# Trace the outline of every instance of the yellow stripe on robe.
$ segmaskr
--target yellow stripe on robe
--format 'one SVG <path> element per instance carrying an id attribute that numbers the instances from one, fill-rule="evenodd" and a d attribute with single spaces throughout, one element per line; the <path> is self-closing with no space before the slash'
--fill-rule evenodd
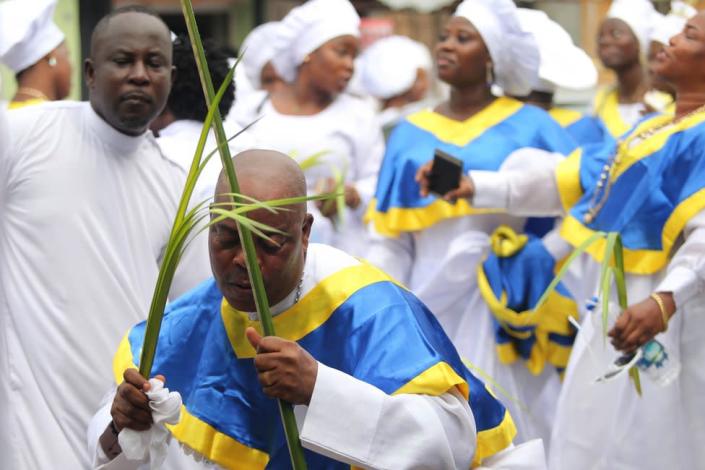
<path id="1" fill-rule="evenodd" d="M 336 272 L 319 283 L 299 301 L 296 305 L 282 313 L 273 317 L 273 324 L 278 337 L 293 341 L 297 341 L 318 328 L 326 322 L 339 306 L 343 304 L 354 292 L 367 286 L 378 282 L 387 281 L 397 283 L 385 273 L 372 265 L 363 262 Z M 244 332 L 247 327 L 253 327 L 262 335 L 261 322 L 249 319 L 247 313 L 233 309 L 223 297 L 221 308 L 222 320 L 234 351 L 238 358 L 250 358 L 255 357 L 255 351 L 245 336 Z M 320 295 L 323 291 L 327 295 Z"/>

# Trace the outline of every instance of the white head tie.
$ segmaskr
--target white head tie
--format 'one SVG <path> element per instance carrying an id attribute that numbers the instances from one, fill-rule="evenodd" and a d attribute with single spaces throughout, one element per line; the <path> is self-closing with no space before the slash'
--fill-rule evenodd
<path id="1" fill-rule="evenodd" d="M 264 66 L 273 58 L 275 51 L 273 44 L 277 34 L 279 22 L 269 22 L 258 26 L 251 31 L 244 40 L 241 49 L 243 53 L 242 62 L 246 76 L 255 89 L 261 88 L 261 72 Z"/>
<path id="2" fill-rule="evenodd" d="M 52 19 L 56 2 L 51 0 L 6 0 L 0 2 L 0 61 L 6 65 L 16 73 L 22 71 L 36 63 L 62 43 L 64 39 L 64 35 L 55 24 Z"/>
<path id="3" fill-rule="evenodd" d="M 675 36 L 682 31 L 688 19 L 697 14 L 697 10 L 690 5 L 682 1 L 675 0 L 671 2 L 671 9 L 669 13 L 659 21 L 655 25 L 652 31 L 650 41 L 659 42 L 665 45 L 669 43 L 671 37 Z"/>
<path id="4" fill-rule="evenodd" d="M 540 62 L 538 49 L 533 35 L 523 30 L 520 25 L 516 14 L 517 8 L 511 0 L 464 0 L 457 8 L 453 16 L 461 16 L 471 22 L 481 35 L 489 51 L 493 64 L 496 85 L 502 88 L 506 94 L 517 96 L 523 96 L 528 94 L 536 79 Z"/>
<path id="5" fill-rule="evenodd" d="M 352 35 L 359 38 L 359 28 L 360 18 L 351 4 L 348 0 L 310 0 L 291 10 L 280 23 L 276 37 L 273 44 L 275 52 L 272 62 L 279 75 L 287 82 L 292 82 L 296 79 L 297 70 L 307 55 L 317 49 L 325 43 L 334 38 L 345 35 Z"/>
<path id="6" fill-rule="evenodd" d="M 611 5 L 607 13 L 607 18 L 616 18 L 626 22 L 638 40 L 640 47 L 640 52 L 643 56 L 647 53 L 651 32 L 655 24 L 662 16 L 655 9 L 650 0 L 614 0 Z"/>
<path id="7" fill-rule="evenodd" d="M 576 90 L 589 89 L 597 84 L 597 71 L 590 57 L 581 49 L 574 45 L 570 36 L 561 26 L 549 18 L 543 11 L 519 8 L 518 17 L 522 27 L 533 34 L 538 44 L 540 56 L 539 78 L 531 89 L 539 91 L 554 92 L 556 88 L 562 88 Z"/>
<path id="8" fill-rule="evenodd" d="M 425 45 L 404 36 L 391 36 L 378 40 L 365 50 L 362 55 L 361 78 L 364 89 L 371 95 L 379 99 L 387 99 L 401 94 L 409 90 L 416 80 L 419 68 L 430 72 L 432 65 L 431 53 Z"/>

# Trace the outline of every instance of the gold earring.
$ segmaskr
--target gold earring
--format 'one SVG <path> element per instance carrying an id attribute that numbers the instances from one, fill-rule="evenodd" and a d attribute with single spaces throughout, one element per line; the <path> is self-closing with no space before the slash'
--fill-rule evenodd
<path id="1" fill-rule="evenodd" d="M 494 76 L 491 62 L 487 62 L 486 65 L 486 83 L 491 86 L 494 82 Z"/>

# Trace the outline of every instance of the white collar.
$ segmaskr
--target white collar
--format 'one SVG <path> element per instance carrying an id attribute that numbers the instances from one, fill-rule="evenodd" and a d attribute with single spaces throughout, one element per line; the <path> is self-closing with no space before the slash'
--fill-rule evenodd
<path id="1" fill-rule="evenodd" d="M 89 101 L 85 107 L 86 118 L 88 125 L 97 135 L 101 142 L 113 148 L 119 152 L 131 154 L 148 138 L 148 130 L 137 136 L 130 136 L 119 131 L 106 122 L 101 116 L 97 114 Z"/>

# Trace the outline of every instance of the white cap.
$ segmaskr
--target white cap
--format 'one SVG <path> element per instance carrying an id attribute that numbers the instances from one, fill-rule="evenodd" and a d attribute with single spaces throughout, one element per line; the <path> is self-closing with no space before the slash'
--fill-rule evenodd
<path id="1" fill-rule="evenodd" d="M 416 81 L 418 70 L 422 69 L 430 72 L 432 65 L 432 60 L 430 52 L 426 46 L 405 36 L 390 36 L 378 40 L 365 50 L 361 57 L 361 78 L 364 89 L 371 95 L 379 99 L 387 99 L 402 94 L 410 89 Z"/>
<path id="2" fill-rule="evenodd" d="M 614 0 L 611 5 L 607 13 L 607 18 L 616 18 L 625 22 L 632 30 L 639 42 L 641 55 L 646 55 L 652 30 L 655 25 L 663 16 L 656 11 L 650 0 Z"/>
<path id="3" fill-rule="evenodd" d="M 570 36 L 559 24 L 549 18 L 543 11 L 519 8 L 518 13 L 519 21 L 523 29 L 532 33 L 538 45 L 540 56 L 540 64 L 537 82 L 532 86 L 533 90 L 549 92 L 553 92 L 558 88 L 577 90 L 587 89 L 595 86 L 598 78 L 597 70 L 587 53 L 574 45 Z"/>
<path id="4" fill-rule="evenodd" d="M 38 62 L 42 58 L 61 44 L 64 40 L 64 35 L 52 20 L 56 4 L 55 0 L 5 0 L 0 2 L 0 61 L 17 73 L 24 70 Z"/>
<path id="5" fill-rule="evenodd" d="M 263 68 L 273 57 L 275 52 L 274 43 L 277 34 L 279 22 L 269 22 L 258 26 L 251 31 L 244 40 L 241 47 L 242 61 L 245 74 L 252 85 L 255 89 L 261 88 L 261 72 Z"/>
<path id="6" fill-rule="evenodd" d="M 658 42 L 667 45 L 671 37 L 675 36 L 683 30 L 687 20 L 697 14 L 697 10 L 690 5 L 682 1 L 675 0 L 671 2 L 671 11 L 657 23 L 652 30 L 650 40 L 654 42 Z"/>
<path id="7" fill-rule="evenodd" d="M 292 82 L 296 79 L 297 70 L 306 56 L 328 41 L 337 37 L 347 35 L 360 36 L 359 27 L 360 19 L 352 5 L 348 0 L 310 0 L 291 10 L 280 23 L 276 37 L 273 44 L 275 52 L 272 62 L 279 75 L 287 82 Z"/>
<path id="8" fill-rule="evenodd" d="M 517 9 L 512 0 L 464 0 L 456 9 L 454 16 L 459 16 L 469 20 L 481 35 L 489 51 L 493 64 L 496 85 L 500 86 L 507 94 L 515 96 L 524 96 L 528 94 L 537 77 L 540 59 L 537 44 L 532 34 L 525 31 L 521 28 L 516 13 Z"/>

